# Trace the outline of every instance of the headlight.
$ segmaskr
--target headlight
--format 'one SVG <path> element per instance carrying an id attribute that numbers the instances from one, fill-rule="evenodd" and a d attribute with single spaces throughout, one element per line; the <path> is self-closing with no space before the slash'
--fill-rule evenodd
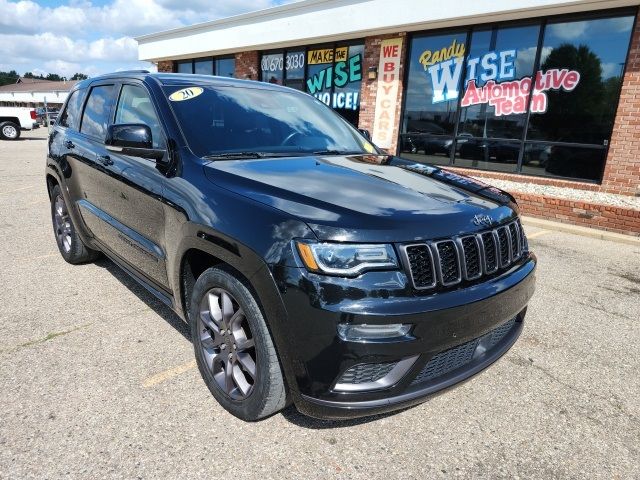
<path id="1" fill-rule="evenodd" d="M 296 243 L 301 258 L 309 271 L 345 276 L 356 276 L 366 270 L 387 269 L 398 268 L 398 261 L 393 247 L 388 244 L 348 244 L 326 243 L 310 243 L 298 241 Z"/>

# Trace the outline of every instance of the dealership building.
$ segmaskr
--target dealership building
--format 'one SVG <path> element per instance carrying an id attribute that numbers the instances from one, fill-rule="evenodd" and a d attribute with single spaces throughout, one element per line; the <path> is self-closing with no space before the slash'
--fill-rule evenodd
<path id="1" fill-rule="evenodd" d="M 640 236 L 640 26 L 637 21 L 639 0 L 514 0 L 440 2 L 433 0 L 307 0 L 237 16 L 139 37 L 139 59 L 155 62 L 159 71 L 229 76 L 284 85 L 314 95 L 359 128 L 369 130 L 375 144 L 389 152 L 423 163 L 430 163 L 485 179 L 513 192 L 525 214 Z"/>

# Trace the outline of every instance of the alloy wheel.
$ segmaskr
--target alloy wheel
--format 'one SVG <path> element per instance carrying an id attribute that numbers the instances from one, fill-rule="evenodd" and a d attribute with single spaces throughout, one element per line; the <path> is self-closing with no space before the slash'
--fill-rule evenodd
<path id="1" fill-rule="evenodd" d="M 66 205 L 62 196 L 58 195 L 55 199 L 54 206 L 54 224 L 57 242 L 62 249 L 67 253 L 71 250 L 72 244 L 72 226 L 70 217 Z"/>
<path id="2" fill-rule="evenodd" d="M 200 303 L 200 313 L 198 317 L 197 325 L 200 341 L 200 346 L 206 366 L 221 390 L 228 396 L 234 400 L 244 400 L 250 395 L 254 387 L 256 376 L 256 364 L 257 360 L 254 339 L 244 312 L 232 295 L 224 289 L 215 288 L 208 291 L 203 297 Z"/>
<path id="3" fill-rule="evenodd" d="M 17 130 L 14 126 L 10 125 L 5 125 L 2 129 L 2 134 L 7 138 L 12 139 L 16 138 L 18 134 Z"/>

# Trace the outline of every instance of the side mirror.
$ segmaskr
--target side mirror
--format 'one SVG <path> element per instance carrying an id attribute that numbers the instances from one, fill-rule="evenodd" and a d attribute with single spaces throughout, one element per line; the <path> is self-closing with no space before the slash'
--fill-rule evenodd
<path id="1" fill-rule="evenodd" d="M 144 124 L 116 124 L 108 127 L 105 143 L 107 150 L 120 153 L 124 155 L 133 156 L 151 159 L 158 161 L 162 160 L 165 155 L 165 149 L 153 149 L 152 135 L 150 127 Z"/>
<path id="2" fill-rule="evenodd" d="M 367 140 L 371 141 L 371 137 L 370 132 L 366 129 L 358 129 L 359 131 Z"/>

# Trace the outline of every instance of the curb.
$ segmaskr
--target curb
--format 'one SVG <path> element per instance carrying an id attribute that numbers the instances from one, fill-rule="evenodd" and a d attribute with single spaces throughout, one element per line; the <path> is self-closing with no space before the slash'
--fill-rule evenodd
<path id="1" fill-rule="evenodd" d="M 557 222 L 528 216 L 522 216 L 520 221 L 525 225 L 556 231 L 614 242 L 632 245 L 640 247 L 640 237 L 638 237 L 606 231 L 564 223 Z"/>

